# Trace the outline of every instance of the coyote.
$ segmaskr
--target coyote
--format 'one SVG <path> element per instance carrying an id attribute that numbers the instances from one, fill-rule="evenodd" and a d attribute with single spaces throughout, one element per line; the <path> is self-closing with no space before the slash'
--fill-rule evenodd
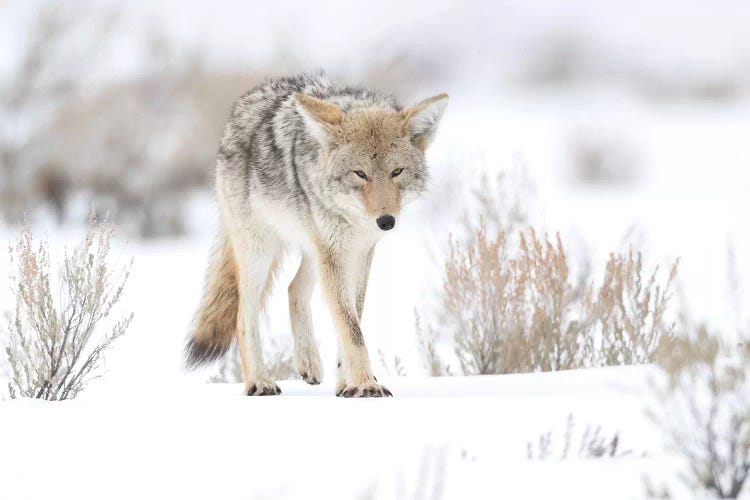
<path id="1" fill-rule="evenodd" d="M 403 109 L 393 98 L 364 89 L 335 86 L 323 74 L 277 79 L 260 85 L 239 98 L 234 105 L 219 148 L 215 189 L 221 212 L 220 227 L 210 260 L 204 294 L 185 350 L 189 368 L 220 358 L 236 337 L 247 395 L 275 395 L 281 392 L 264 367 L 259 330 L 259 315 L 273 282 L 274 274 L 286 249 L 301 250 L 301 264 L 287 291 L 297 371 L 308 384 L 321 383 L 321 361 L 313 333 L 309 303 L 316 278 L 320 279 L 336 325 L 339 347 L 337 397 L 391 397 L 390 391 L 375 381 L 360 325 L 369 273 L 375 244 L 384 232 L 393 229 L 402 206 L 414 200 L 424 191 L 428 177 L 424 155 L 449 98 L 444 93 Z"/>

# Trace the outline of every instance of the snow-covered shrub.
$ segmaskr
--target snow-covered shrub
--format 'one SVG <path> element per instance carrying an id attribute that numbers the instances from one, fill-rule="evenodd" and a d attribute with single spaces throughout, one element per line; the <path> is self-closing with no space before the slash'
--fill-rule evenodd
<path id="1" fill-rule="evenodd" d="M 276 342 L 272 342 L 270 349 L 266 350 L 264 356 L 265 365 L 270 377 L 275 380 L 287 380 L 299 377 L 296 371 L 292 354 Z M 239 354 L 236 344 L 220 361 L 217 373 L 211 376 L 209 380 L 214 383 L 236 383 L 243 382 L 242 368 Z"/>
<path id="2" fill-rule="evenodd" d="M 58 217 L 62 217 L 69 186 L 68 172 L 59 168 L 51 155 L 51 146 L 59 130 L 75 128 L 68 123 L 57 129 L 54 125 L 66 102 L 87 91 L 86 75 L 91 74 L 91 67 L 101 61 L 115 17 L 111 9 L 106 8 L 84 11 L 84 6 L 70 3 L 53 2 L 37 7 L 31 25 L 24 28 L 24 43 L 13 51 L 16 64 L 3 80 L 0 95 L 0 215 L 15 223 L 41 202 L 47 202 Z"/>
<path id="3" fill-rule="evenodd" d="M 143 57 L 136 75 L 129 79 L 89 79 L 85 76 L 99 73 L 116 41 L 116 25 L 123 13 L 116 5 L 85 13 L 83 6 L 65 2 L 52 2 L 33 11 L 30 26 L 24 29 L 25 36 L 0 94 L 0 216 L 15 224 L 25 215 L 34 220 L 39 210 L 50 209 L 59 221 L 84 222 L 90 201 L 117 214 L 119 230 L 150 237 L 178 234 L 186 230 L 188 198 L 197 190 L 207 190 L 221 132 L 233 100 L 260 80 L 260 74 L 249 70 L 217 71 L 202 64 L 197 56 L 184 55 L 151 29 L 141 35 Z"/>
<path id="4" fill-rule="evenodd" d="M 626 134 L 619 130 L 610 130 L 601 124 L 597 124 L 574 133 L 570 139 L 568 147 L 569 178 L 572 183 L 579 185 L 620 186 L 624 187 L 636 185 L 642 177 L 641 162 L 638 144 Z"/>
<path id="5" fill-rule="evenodd" d="M 687 461 L 687 469 L 680 478 L 692 492 L 705 498 L 744 498 L 750 493 L 750 489 L 745 486 L 750 468 L 750 351 L 746 343 L 726 342 L 703 327 L 695 327 L 686 336 L 673 339 L 662 350 L 657 363 L 664 375 L 663 380 L 653 383 L 657 402 L 651 413 L 654 419 L 662 428 L 668 444 Z"/>
<path id="6" fill-rule="evenodd" d="M 559 370 L 585 367 L 642 363 L 652 361 L 661 340 L 672 336 L 672 324 L 665 318 L 670 295 L 670 288 L 676 274 L 676 263 L 663 285 L 657 281 L 657 272 L 644 276 L 641 257 L 629 251 L 624 254 L 611 254 L 602 283 L 595 294 L 594 286 L 571 279 L 566 252 L 558 235 L 553 242 L 546 238 L 540 239 L 533 230 L 520 234 L 518 249 L 513 250 L 502 231 L 491 237 L 481 226 L 471 239 L 463 241 L 451 240 L 444 276 L 439 327 L 419 329 L 422 349 L 432 374 L 442 374 L 446 371 L 434 345 L 435 331 L 439 329 L 453 339 L 455 355 L 463 374 L 488 374 Z"/>
<path id="7" fill-rule="evenodd" d="M 425 328 L 423 328 L 418 312 L 415 311 L 415 327 L 419 346 L 419 350 L 426 365 L 430 376 L 447 376 L 452 374 L 449 365 L 445 363 L 438 352 L 437 343 L 437 333 L 433 327 L 429 325 Z"/>
<path id="8" fill-rule="evenodd" d="M 15 299 L 15 310 L 10 314 L 8 324 L 10 335 L 6 352 L 12 375 L 9 387 L 11 398 L 26 397 L 50 400 L 61 400 L 74 398 L 96 374 L 105 352 L 113 342 L 125 333 L 132 319 L 132 313 L 110 326 L 105 333 L 103 324 L 121 298 L 129 273 L 130 266 L 113 270 L 109 257 L 114 228 L 106 222 L 98 224 L 93 213 L 84 241 L 70 252 L 66 251 L 60 269 L 59 286 L 53 277 L 48 244 L 43 241 L 37 244 L 28 225 L 24 226 L 14 246 L 10 248 L 11 263 L 16 272 L 10 277 Z"/>
<path id="9" fill-rule="evenodd" d="M 450 450 L 446 444 L 438 447 L 427 446 L 423 451 L 419 466 L 415 472 L 407 471 L 400 471 L 395 478 L 392 490 L 391 485 L 374 482 L 367 487 L 368 488 L 356 497 L 361 500 L 372 500 L 378 498 L 394 498 L 398 500 L 439 500 L 445 496 L 445 484 L 447 476 L 447 461 Z"/>
<path id="10" fill-rule="evenodd" d="M 381 366 L 385 374 L 390 377 L 395 376 L 402 377 L 407 375 L 405 368 L 404 368 L 402 359 L 397 355 L 395 355 L 391 358 L 393 362 L 389 362 L 385 354 L 382 349 L 378 349 L 378 355 Z"/>
<path id="11" fill-rule="evenodd" d="M 509 168 L 490 173 L 490 167 L 480 160 L 480 172 L 477 184 L 470 190 L 468 208 L 463 214 L 463 230 L 467 238 L 472 238 L 476 232 L 475 228 L 481 226 L 491 233 L 502 232 L 508 235 L 514 234 L 520 229 L 529 225 L 536 211 L 536 183 L 530 174 L 528 166 L 521 156 L 514 156 L 513 162 Z M 451 179 L 452 183 L 461 182 L 461 176 L 456 179 Z"/>
<path id="12" fill-rule="evenodd" d="M 600 426 L 586 425 L 581 433 L 576 430 L 573 414 L 569 414 L 567 421 L 566 428 L 560 439 L 551 431 L 541 434 L 536 440 L 527 442 L 527 459 L 532 460 L 559 459 L 577 458 L 582 459 L 609 457 L 618 457 L 629 455 L 631 451 L 621 449 L 619 433 L 605 434 Z"/>
<path id="13" fill-rule="evenodd" d="M 135 81 L 121 81 L 101 87 L 76 99 L 68 100 L 50 127 L 57 132 L 51 142 L 56 162 L 64 166 L 75 188 L 74 194 L 84 200 L 89 200 L 117 215 L 116 221 L 120 230 L 146 238 L 169 236 L 183 233 L 188 229 L 187 208 L 191 195 L 208 187 L 215 151 L 231 100 L 246 86 L 244 82 L 236 82 L 229 76 L 208 71 L 198 60 L 177 58 L 172 47 L 155 34 L 144 39 L 145 52 L 149 55 L 141 74 Z"/>
<path id="14" fill-rule="evenodd" d="M 242 369 L 238 351 L 237 351 L 236 344 L 219 362 L 217 374 L 212 375 L 208 380 L 213 383 L 237 383 L 243 381 Z"/>

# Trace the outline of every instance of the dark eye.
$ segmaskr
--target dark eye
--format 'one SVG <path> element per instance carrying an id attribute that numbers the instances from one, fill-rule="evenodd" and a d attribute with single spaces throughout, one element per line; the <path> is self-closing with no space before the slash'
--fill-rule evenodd
<path id="1" fill-rule="evenodd" d="M 358 170 L 353 172 L 359 177 L 365 180 L 369 179 L 368 178 L 365 172 L 361 171 L 362 170 Z"/>
<path id="2" fill-rule="evenodd" d="M 403 172 L 403 168 L 398 168 L 394 170 L 393 170 L 391 174 L 391 177 L 395 177 L 399 175 Z"/>

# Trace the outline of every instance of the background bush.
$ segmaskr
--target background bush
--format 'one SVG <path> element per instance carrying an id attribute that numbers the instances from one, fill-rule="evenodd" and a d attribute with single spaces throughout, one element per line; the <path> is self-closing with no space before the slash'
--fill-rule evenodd
<path id="1" fill-rule="evenodd" d="M 610 254 L 600 287 L 571 279 L 567 256 L 559 235 L 553 241 L 540 237 L 532 230 L 520 232 L 518 250 L 512 249 L 503 231 L 491 236 L 481 226 L 469 240 L 450 240 L 439 309 L 440 327 L 427 326 L 426 331 L 417 323 L 422 352 L 432 375 L 444 374 L 448 371 L 446 362 L 440 359 L 435 342 L 441 336 L 452 340 L 455 357 L 463 374 L 491 374 L 547 371 L 602 366 L 647 363 L 653 361 L 661 343 L 673 337 L 674 325 L 667 317 L 671 291 L 677 272 L 676 261 L 663 281 L 658 280 L 658 268 L 649 274 L 644 272 L 641 256 L 630 251 L 620 254 Z"/>

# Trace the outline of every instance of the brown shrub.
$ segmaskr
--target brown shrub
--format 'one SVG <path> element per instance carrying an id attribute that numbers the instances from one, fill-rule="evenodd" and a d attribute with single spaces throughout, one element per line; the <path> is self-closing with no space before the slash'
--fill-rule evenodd
<path id="1" fill-rule="evenodd" d="M 520 234 L 518 251 L 513 255 L 504 233 L 499 231 L 493 239 L 489 237 L 483 226 L 467 241 L 451 240 L 445 270 L 440 317 L 442 328 L 453 339 L 455 355 L 463 374 L 485 374 L 559 370 L 583 367 L 651 362 L 662 338 L 672 336 L 672 326 L 665 317 L 672 283 L 676 274 L 676 263 L 664 285 L 657 283 L 657 270 L 644 280 L 640 255 L 628 254 L 610 256 L 603 282 L 596 295 L 592 285 L 578 283 L 570 277 L 568 260 L 559 236 L 553 241 L 539 238 L 533 230 Z M 426 336 L 419 324 L 418 331 L 423 353 L 433 375 L 447 373 L 446 364 L 439 358 L 434 344 L 438 334 L 428 325 Z"/>
<path id="2" fill-rule="evenodd" d="M 660 339 L 672 338 L 675 324 L 665 319 L 671 295 L 670 289 L 676 277 L 677 271 L 677 261 L 673 264 L 665 284 L 661 285 L 657 283 L 657 269 L 644 281 L 641 254 L 633 255 L 632 250 L 624 255 L 611 255 L 606 270 L 604 281 L 599 291 L 595 311 L 601 330 L 602 347 L 600 353 L 605 358 L 599 362 L 604 365 L 611 365 L 647 363 L 653 361 Z"/>

